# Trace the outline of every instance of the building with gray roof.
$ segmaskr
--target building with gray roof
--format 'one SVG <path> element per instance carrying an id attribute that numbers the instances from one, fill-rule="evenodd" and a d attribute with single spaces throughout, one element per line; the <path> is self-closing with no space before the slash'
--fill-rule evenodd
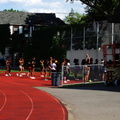
<path id="1" fill-rule="evenodd" d="M 4 11 L 0 11 L 0 24 L 10 24 L 11 34 L 13 34 L 15 30 L 16 32 L 17 30 L 21 33 L 22 31 L 24 31 L 19 29 L 23 29 L 25 28 L 26 30 L 26 26 L 33 30 L 35 27 L 42 26 L 56 26 L 65 25 L 65 24 L 61 19 L 56 17 L 54 13 L 36 13 L 20 12 L 14 12 Z"/>

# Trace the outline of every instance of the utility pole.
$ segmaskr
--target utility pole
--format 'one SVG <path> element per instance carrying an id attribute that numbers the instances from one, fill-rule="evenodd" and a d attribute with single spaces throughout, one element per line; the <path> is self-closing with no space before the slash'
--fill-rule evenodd
<path id="1" fill-rule="evenodd" d="M 71 24 L 71 49 L 72 51 L 73 39 L 73 28 Z M 69 16 L 71 17 L 71 21 L 72 20 L 74 12 L 74 11 L 71 7 L 71 13 L 70 11 Z"/>
<path id="2" fill-rule="evenodd" d="M 97 40 L 96 49 L 98 49 L 99 39 L 99 24 L 100 23 L 96 22 L 97 30 Z"/>

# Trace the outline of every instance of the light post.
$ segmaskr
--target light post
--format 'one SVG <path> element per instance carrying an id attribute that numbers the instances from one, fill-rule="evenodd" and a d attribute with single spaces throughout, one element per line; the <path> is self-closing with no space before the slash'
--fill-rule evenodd
<path id="1" fill-rule="evenodd" d="M 97 30 L 97 40 L 96 49 L 98 49 L 99 39 L 99 24 L 100 23 L 96 22 Z"/>
<path id="2" fill-rule="evenodd" d="M 73 29 L 71 25 L 71 49 L 72 51 L 72 46 L 73 36 L 72 32 L 73 34 Z"/>
<path id="3" fill-rule="evenodd" d="M 85 48 L 85 27 L 84 25 L 83 32 L 83 51 Z"/>
<path id="4" fill-rule="evenodd" d="M 70 47 L 72 51 L 73 38 L 73 28 L 71 24 L 71 47 Z M 71 7 L 71 13 L 70 11 L 69 15 L 71 19 L 72 20 L 74 12 L 74 11 Z"/>
<path id="5" fill-rule="evenodd" d="M 114 42 L 114 23 L 112 23 L 112 45 Z"/>

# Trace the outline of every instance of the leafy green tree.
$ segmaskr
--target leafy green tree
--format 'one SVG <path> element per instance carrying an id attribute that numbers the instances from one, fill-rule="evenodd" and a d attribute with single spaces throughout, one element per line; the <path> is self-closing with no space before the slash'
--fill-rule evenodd
<path id="1" fill-rule="evenodd" d="M 82 14 L 82 15 L 77 12 L 75 14 L 74 12 L 72 13 L 70 12 L 68 16 L 65 16 L 64 22 L 67 24 L 72 24 L 70 25 L 77 24 L 85 24 L 86 20 L 85 22 L 86 16 L 87 15 Z"/>
<path id="2" fill-rule="evenodd" d="M 78 0 L 80 1 L 84 4 L 88 5 L 87 6 L 86 9 L 86 13 L 88 13 L 89 17 L 90 15 L 92 19 L 98 17 L 99 18 L 103 18 L 104 19 L 109 17 L 110 16 L 114 15 L 114 12 L 117 7 L 120 3 L 120 1 L 118 0 Z M 65 0 L 68 1 L 74 2 L 76 0 Z"/>
<path id="3" fill-rule="evenodd" d="M 71 9 L 71 11 L 68 16 L 66 16 L 64 20 L 65 22 L 65 23 L 69 24 L 65 27 L 67 28 L 65 34 L 65 38 L 68 38 L 66 39 L 65 39 L 64 43 L 66 46 L 69 51 L 71 48 L 72 47 L 72 49 L 78 50 L 79 49 L 83 49 L 83 27 L 86 25 L 87 21 L 87 15 L 82 14 L 84 15 L 82 15 L 77 12 L 75 14 L 73 9 Z M 72 43 L 72 46 L 71 45 Z"/>
<path id="4" fill-rule="evenodd" d="M 24 57 L 27 57 L 24 59 L 28 59 L 34 57 L 34 56 L 37 57 L 37 60 L 44 59 L 44 60 L 49 59 L 50 55 L 51 56 L 54 58 L 59 60 L 60 61 L 62 60 L 65 55 L 66 51 L 65 50 L 62 46 L 63 42 L 61 41 L 63 40 L 62 37 L 63 33 L 61 32 L 63 32 L 62 28 L 58 27 L 41 27 L 40 30 L 33 31 L 32 39 L 31 44 L 26 46 L 24 50 Z M 38 62 L 37 61 L 39 67 L 39 60 Z"/>
<path id="5" fill-rule="evenodd" d="M 85 19 L 86 23 L 89 23 L 88 25 L 86 24 L 89 29 L 90 25 L 89 27 L 90 22 L 94 20 L 96 21 L 107 20 L 110 22 L 114 22 L 119 23 L 120 21 L 120 1 L 118 0 L 67 0 L 65 1 L 70 1 L 72 3 L 75 1 L 80 1 L 87 6 L 85 8 L 86 15 Z M 97 33 L 95 31 L 89 32 L 91 31 L 87 32 L 87 36 L 91 36 L 91 37 L 87 37 L 85 40 L 85 44 L 86 48 L 95 48 L 96 50 L 97 46 L 96 47 L 97 42 L 96 37 L 92 37 L 93 36 Z M 98 47 L 100 47 L 102 43 L 102 40 L 99 36 L 99 40 Z M 74 44 L 75 48 L 77 48 L 77 45 L 79 44 Z"/>

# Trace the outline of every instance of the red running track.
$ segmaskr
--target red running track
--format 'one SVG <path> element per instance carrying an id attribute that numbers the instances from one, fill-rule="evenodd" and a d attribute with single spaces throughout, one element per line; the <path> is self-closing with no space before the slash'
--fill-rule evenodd
<path id="1" fill-rule="evenodd" d="M 36 79 L 31 79 L 25 76 L 24 76 L 21 78 L 15 76 L 15 73 L 12 73 L 12 76 L 4 76 L 4 73 L 0 73 L 0 120 L 68 120 L 68 114 L 66 109 L 61 102 L 54 97 L 47 93 L 43 91 L 35 89 L 34 87 L 39 86 L 51 86 L 51 80 L 45 81 L 39 77 L 39 76 L 36 72 Z"/>

